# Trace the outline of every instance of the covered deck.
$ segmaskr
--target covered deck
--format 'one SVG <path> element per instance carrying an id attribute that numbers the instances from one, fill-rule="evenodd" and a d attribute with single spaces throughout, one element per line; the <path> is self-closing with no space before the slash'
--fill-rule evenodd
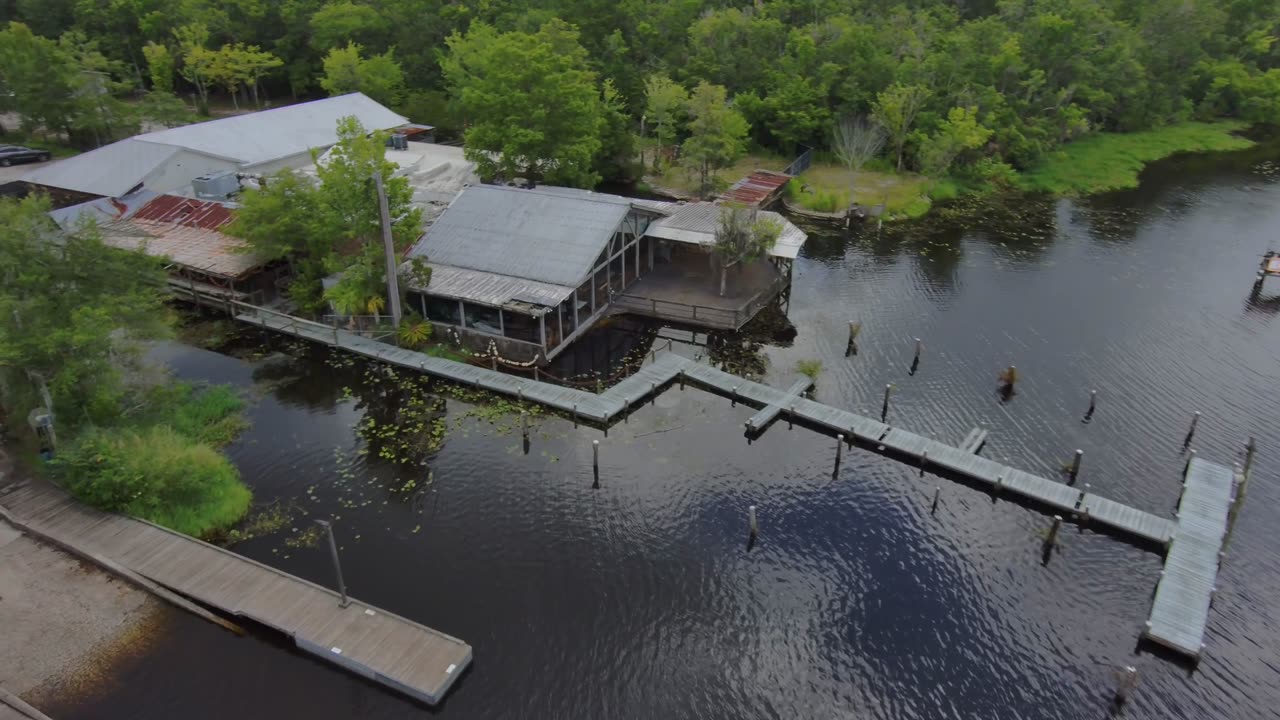
<path id="1" fill-rule="evenodd" d="M 761 260 L 729 271 L 724 296 L 719 294 L 719 273 L 712 271 L 709 254 L 698 248 L 676 245 L 667 261 L 658 260 L 650 271 L 614 299 L 614 310 L 680 323 L 716 329 L 739 330 L 780 293 L 787 283 L 787 277 L 772 260 Z"/>

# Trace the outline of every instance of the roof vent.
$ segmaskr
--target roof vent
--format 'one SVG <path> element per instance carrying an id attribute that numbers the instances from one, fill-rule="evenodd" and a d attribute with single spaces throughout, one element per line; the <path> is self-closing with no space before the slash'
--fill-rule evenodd
<path id="1" fill-rule="evenodd" d="M 201 176 L 192 180 L 192 188 L 196 198 L 205 199 L 225 200 L 241 189 L 235 171 L 220 171 Z"/>

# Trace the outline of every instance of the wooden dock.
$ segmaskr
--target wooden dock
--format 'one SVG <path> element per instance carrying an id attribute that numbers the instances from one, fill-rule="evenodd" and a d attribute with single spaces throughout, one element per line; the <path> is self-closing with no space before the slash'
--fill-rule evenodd
<path id="1" fill-rule="evenodd" d="M 308 653 L 428 704 L 437 704 L 472 661 L 472 649 L 465 642 L 353 599 L 343 608 L 338 593 L 231 552 L 146 522 L 89 508 L 47 482 L 29 481 L 0 488 L 0 504 L 20 528 L 83 557 L 102 557 L 175 592 L 233 616 L 249 619 L 283 633 Z"/>
<path id="2" fill-rule="evenodd" d="M 606 426 L 678 379 L 762 410 L 746 422 L 748 435 L 759 433 L 781 415 L 845 438 L 847 443 L 989 490 L 994 496 L 1017 500 L 1078 523 L 1102 529 L 1169 553 L 1144 637 L 1194 657 L 1199 654 L 1231 497 L 1232 471 L 1197 458 L 1189 464 L 1178 521 L 1163 518 L 1058 481 L 1047 479 L 985 458 L 978 454 L 989 438 L 987 429 L 975 428 L 956 447 L 859 414 L 825 405 L 801 396 L 810 383 L 801 380 L 786 391 L 748 380 L 669 352 L 656 355 L 653 361 L 600 395 L 518 377 L 405 350 L 330 327 L 272 313 L 238 314 L 237 319 L 450 380 L 544 405 Z"/>
<path id="3" fill-rule="evenodd" d="M 1147 639 L 1198 660 L 1204 646 L 1203 640 L 1219 568 L 1237 476 L 1230 468 L 1194 457 L 1187 465 L 1177 517 L 1177 529 L 1165 561 L 1144 635 Z"/>

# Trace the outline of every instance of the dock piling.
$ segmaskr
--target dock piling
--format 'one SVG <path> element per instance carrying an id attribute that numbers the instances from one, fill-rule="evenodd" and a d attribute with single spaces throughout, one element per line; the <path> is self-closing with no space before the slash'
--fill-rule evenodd
<path id="1" fill-rule="evenodd" d="M 935 492 L 932 501 L 930 513 L 931 515 L 935 514 L 939 504 L 940 499 L 941 485 L 935 487 Z"/>
<path id="2" fill-rule="evenodd" d="M 1091 420 L 1096 410 L 1096 404 L 1097 390 L 1090 390 L 1090 396 L 1088 409 L 1084 417 L 1084 421 L 1087 422 Z"/>
<path id="3" fill-rule="evenodd" d="M 1135 666 L 1126 666 L 1117 672 L 1117 686 L 1114 697 L 1114 701 L 1116 705 L 1123 705 L 1127 700 L 1129 694 L 1136 685 L 1138 680 L 1138 672 Z"/>
<path id="4" fill-rule="evenodd" d="M 1070 484 L 1074 484 L 1078 477 L 1083 455 L 1083 449 L 1076 449 L 1070 472 Z"/>
<path id="5" fill-rule="evenodd" d="M 794 425 L 795 411 L 795 406 L 792 404 L 789 408 L 788 419 L 788 430 L 793 429 Z"/>
<path id="6" fill-rule="evenodd" d="M 600 444 L 598 440 L 592 440 L 593 458 L 593 469 L 594 483 L 593 487 L 598 487 L 599 483 L 599 446 Z"/>
<path id="7" fill-rule="evenodd" d="M 731 392 L 731 407 L 736 407 L 736 403 L 738 399 L 738 385 L 733 385 Z"/>
<path id="8" fill-rule="evenodd" d="M 521 410 L 520 417 L 521 428 L 524 450 L 527 455 L 529 448 L 529 444 L 528 411 Z"/>
<path id="9" fill-rule="evenodd" d="M 683 371 L 678 372 L 679 388 L 681 391 L 685 391 L 685 375 Z"/>
<path id="10" fill-rule="evenodd" d="M 915 338 L 914 364 L 918 364 L 921 356 L 922 350 L 922 342 L 920 338 Z"/>
<path id="11" fill-rule="evenodd" d="M 849 321 L 849 334 L 845 354 L 846 357 L 857 354 L 857 348 L 856 343 L 857 337 L 861 330 L 862 326 L 861 322 Z"/>
<path id="12" fill-rule="evenodd" d="M 841 463 L 844 441 L 844 435 L 839 433 L 836 437 L 837 441 L 833 477 L 838 475 Z"/>
<path id="13" fill-rule="evenodd" d="M 339 606 L 344 608 L 349 606 L 350 600 L 348 596 L 339 558 L 338 550 L 331 522 L 323 519 L 317 519 L 316 522 L 325 530 L 339 588 L 341 598 Z"/>
<path id="14" fill-rule="evenodd" d="M 574 403 L 572 410 L 572 417 L 573 425 L 575 429 L 578 427 L 579 418 L 578 411 L 578 404 Z"/>
<path id="15" fill-rule="evenodd" d="M 1201 416 L 1201 412 L 1198 411 L 1194 413 L 1190 427 L 1188 432 L 1184 439 L 1183 447 L 1185 448 L 1189 447 L 1193 439 L 1198 426 L 1198 422 Z"/>
<path id="16" fill-rule="evenodd" d="M 926 466 L 928 461 L 928 451 L 921 452 L 919 467 L 919 472 L 921 477 L 923 477 L 925 473 Z"/>
<path id="17" fill-rule="evenodd" d="M 1254 437 L 1250 435 L 1246 448 L 1246 455 L 1243 467 L 1243 474 L 1246 479 L 1250 476 L 1256 450 L 1256 442 Z"/>
<path id="18" fill-rule="evenodd" d="M 889 407 L 889 403 L 892 386 L 891 384 L 886 384 L 884 394 L 882 408 L 881 423 L 886 420 Z"/>
<path id="19" fill-rule="evenodd" d="M 758 535 L 758 527 L 756 511 L 756 505 L 752 505 L 748 507 L 749 513 L 749 523 L 750 537 L 753 541 Z"/>
<path id="20" fill-rule="evenodd" d="M 1050 548 L 1057 545 L 1057 537 L 1063 521 L 1062 516 L 1058 515 L 1054 515 L 1052 523 L 1048 535 L 1045 542 L 1045 547 Z"/>

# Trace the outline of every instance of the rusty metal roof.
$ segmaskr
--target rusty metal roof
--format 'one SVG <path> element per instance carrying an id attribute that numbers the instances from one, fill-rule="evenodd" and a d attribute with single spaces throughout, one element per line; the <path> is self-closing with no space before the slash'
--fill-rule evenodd
<path id="1" fill-rule="evenodd" d="M 772 200 L 780 193 L 783 186 L 790 180 L 791 176 L 781 173 L 764 170 L 757 170 L 738 181 L 720 196 L 720 200 L 739 203 L 750 206 L 760 207 Z"/>
<path id="2" fill-rule="evenodd" d="M 221 203 L 200 200 L 170 195 L 159 195 L 134 212 L 131 217 L 137 220 L 148 220 L 211 230 L 216 230 L 231 222 L 233 218 L 232 207 Z"/>

